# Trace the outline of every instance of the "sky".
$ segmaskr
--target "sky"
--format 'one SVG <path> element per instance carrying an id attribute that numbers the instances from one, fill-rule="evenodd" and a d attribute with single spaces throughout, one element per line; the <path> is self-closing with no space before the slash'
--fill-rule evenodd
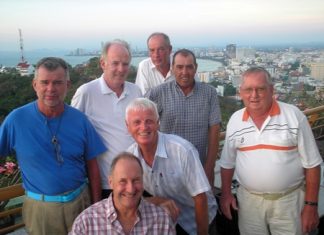
<path id="1" fill-rule="evenodd" d="M 48 49 L 65 49 L 72 50 L 77 48 L 96 49 L 101 48 L 101 43 L 118 38 L 128 41 L 133 49 L 146 49 L 146 38 L 152 33 L 158 31 L 168 34 L 174 47 L 221 47 L 231 43 L 244 46 L 286 44 L 295 43 L 324 42 L 324 0 L 318 0 L 113 0 L 0 0 L 0 51 L 19 50 L 19 36 L 18 29 L 22 30 L 25 50 Z"/>

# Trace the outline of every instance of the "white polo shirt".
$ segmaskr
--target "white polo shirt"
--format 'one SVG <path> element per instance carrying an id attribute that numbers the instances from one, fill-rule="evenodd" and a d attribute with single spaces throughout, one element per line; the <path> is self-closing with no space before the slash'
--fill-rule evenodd
<path id="1" fill-rule="evenodd" d="M 208 200 L 208 204 L 209 224 L 216 215 L 217 206 L 215 198 L 210 190 L 211 188 L 203 168 L 199 159 L 198 152 L 192 144 L 186 140 L 178 136 L 170 134 L 166 134 L 159 132 L 158 135 L 158 143 L 152 168 L 146 164 L 136 142 L 127 150 L 136 156 L 141 160 L 144 172 L 144 187 L 147 192 L 154 196 L 158 196 L 173 199 L 180 208 L 180 214 L 177 222 L 190 234 L 197 234 L 196 227 L 194 201 L 192 197 L 205 192 Z"/>
<path id="2" fill-rule="evenodd" d="M 140 62 L 138 67 L 136 80 L 135 84 L 139 86 L 141 90 L 143 95 L 145 95 L 150 89 L 168 81 L 174 80 L 174 78 L 171 74 L 170 70 L 165 78 L 152 62 L 151 58 L 147 58 Z"/>
<path id="3" fill-rule="evenodd" d="M 103 76 L 83 85 L 78 88 L 71 102 L 71 105 L 76 108 L 85 113 L 97 131 L 103 139 L 104 143 L 108 149 L 106 153 L 97 158 L 101 176 L 102 186 L 103 189 L 109 189 L 108 179 L 111 163 L 115 156 L 121 152 L 126 150 L 134 141 L 130 134 L 128 133 L 125 121 L 125 111 L 128 104 L 134 99 L 142 96 L 140 89 L 135 84 L 127 82 L 124 83 L 124 89 L 120 97 L 117 97 L 116 93 L 107 86 Z"/>
<path id="4" fill-rule="evenodd" d="M 304 168 L 312 168 L 322 163 L 322 159 L 319 152 L 306 116 L 296 107 L 292 105 L 280 102 L 274 101 L 268 117 L 263 124 L 260 131 L 255 125 L 245 108 L 238 111 L 233 114 L 227 126 L 225 143 L 221 157 L 220 164 L 221 168 L 230 169 L 235 168 L 237 179 L 241 185 L 251 192 L 262 193 L 275 193 L 284 192 L 288 189 L 301 184 L 304 179 Z"/>

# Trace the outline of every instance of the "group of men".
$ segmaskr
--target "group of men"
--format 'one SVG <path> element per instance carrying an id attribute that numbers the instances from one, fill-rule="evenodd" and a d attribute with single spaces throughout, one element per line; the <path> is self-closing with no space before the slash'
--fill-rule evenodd
<path id="1" fill-rule="evenodd" d="M 194 53 L 186 49 L 181 49 L 172 54 L 172 47 L 169 37 L 163 33 L 154 33 L 146 40 L 150 57 L 140 63 L 135 84 L 126 81 L 130 66 L 131 54 L 128 44 L 121 40 L 109 41 L 103 48 L 100 63 L 103 72 L 102 76 L 79 87 L 72 99 L 70 106 L 63 102 L 70 83 L 68 66 L 62 59 L 51 57 L 43 58 L 36 66 L 33 87 L 39 99 L 11 112 L 0 126 L 0 157 L 15 153 L 19 162 L 26 194 L 23 209 L 23 216 L 28 234 L 151 234 L 216 234 L 215 229 L 211 225 L 216 216 L 217 205 L 212 190 L 214 183 L 214 171 L 218 148 L 221 118 L 216 90 L 210 86 L 195 80 L 198 65 Z M 231 208 L 238 210 L 240 234 L 300 234 L 314 230 L 318 224 L 318 213 L 317 209 L 321 159 L 305 116 L 296 107 L 273 100 L 273 83 L 269 74 L 264 68 L 249 68 L 242 76 L 240 92 L 245 108 L 234 113 L 227 126 L 225 143 L 221 158 L 222 195 L 220 205 L 223 214 L 231 220 Z M 238 203 L 230 190 L 234 169 L 240 186 L 237 193 Z"/>

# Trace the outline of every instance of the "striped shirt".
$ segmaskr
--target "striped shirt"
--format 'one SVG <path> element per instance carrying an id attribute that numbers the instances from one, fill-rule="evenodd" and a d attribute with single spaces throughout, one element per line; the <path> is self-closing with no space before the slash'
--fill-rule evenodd
<path id="1" fill-rule="evenodd" d="M 113 205 L 112 194 L 107 198 L 91 206 L 82 212 L 75 220 L 71 231 L 68 235 L 120 235 L 125 234 L 121 225 L 117 217 L 117 213 Z M 132 235 L 171 235 L 175 234 L 175 228 L 171 218 L 163 209 L 150 203 L 143 199 L 142 199 L 138 207 L 138 217 L 133 228 L 129 234 Z"/>
<path id="2" fill-rule="evenodd" d="M 260 193 L 281 193 L 302 183 L 304 179 L 304 168 L 312 168 L 322 163 L 322 159 L 319 152 L 306 116 L 297 108 L 291 105 L 280 102 L 274 101 L 271 109 L 267 118 L 260 129 L 257 128 L 245 108 L 233 114 L 227 126 L 225 142 L 220 162 L 221 167 L 227 169 L 231 169 L 235 167 L 237 179 L 242 186 L 251 192 Z"/>

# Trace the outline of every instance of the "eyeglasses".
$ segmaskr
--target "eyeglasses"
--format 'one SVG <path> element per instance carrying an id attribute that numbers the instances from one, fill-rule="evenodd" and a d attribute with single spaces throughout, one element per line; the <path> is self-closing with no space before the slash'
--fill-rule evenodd
<path id="1" fill-rule="evenodd" d="M 57 138 L 55 137 L 57 136 L 53 136 L 52 140 L 51 141 L 54 147 L 56 155 L 57 160 L 61 165 L 64 161 L 64 160 L 61 153 L 61 147 Z"/>
<path id="2" fill-rule="evenodd" d="M 251 94 L 255 91 L 256 93 L 260 95 L 264 94 L 267 90 L 267 88 L 265 87 L 259 87 L 257 88 L 243 88 L 241 89 L 243 93 L 247 94 Z"/>

